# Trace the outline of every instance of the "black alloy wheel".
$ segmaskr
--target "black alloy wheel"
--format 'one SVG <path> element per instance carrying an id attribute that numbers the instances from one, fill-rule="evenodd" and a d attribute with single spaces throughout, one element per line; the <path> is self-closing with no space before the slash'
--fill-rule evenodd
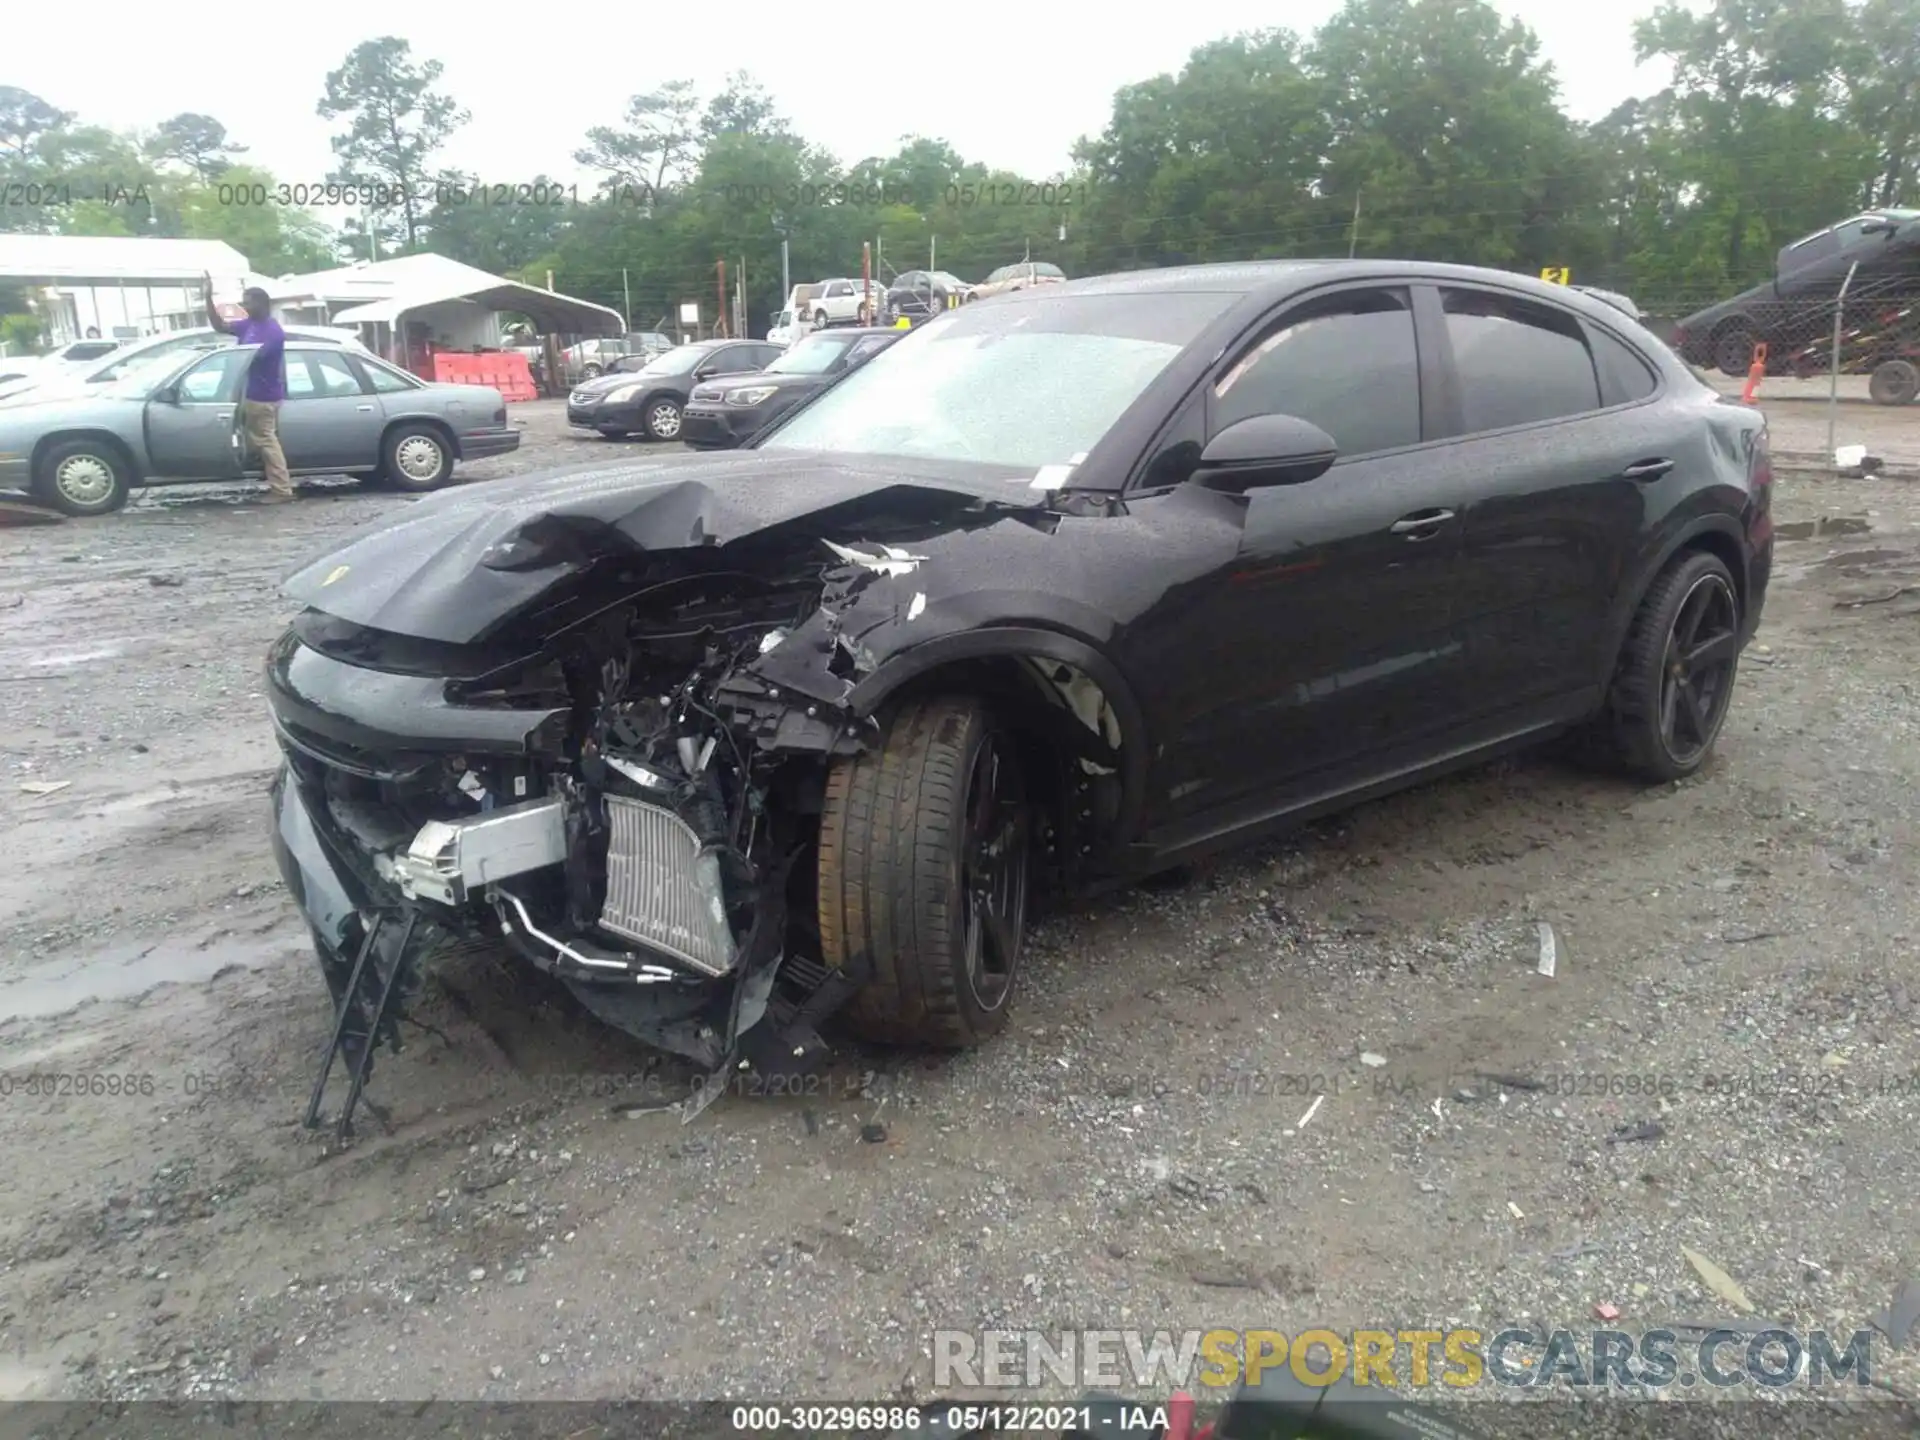
<path id="1" fill-rule="evenodd" d="M 1670 629 L 1663 662 L 1659 712 L 1660 735 L 1664 747 L 1677 766 L 1692 769 L 1702 761 L 1718 734 L 1727 713 L 1739 651 L 1739 605 L 1726 574 L 1709 572 L 1695 578 L 1683 597 Z"/>
<path id="2" fill-rule="evenodd" d="M 1744 634 L 1742 608 L 1731 572 L 1717 556 L 1702 550 L 1685 550 L 1655 579 L 1639 604 L 1618 657 L 1606 704 L 1593 720 L 1572 738 L 1574 755 L 1646 781 L 1671 782 L 1695 774 L 1708 760 L 1729 711 Z"/>
<path id="3" fill-rule="evenodd" d="M 1003 755 L 1001 742 L 990 733 L 975 754 L 966 792 L 966 824 L 961 859 L 965 978 L 976 1005 L 987 1014 L 1001 1009 L 1010 994 L 1017 969 L 1026 914 L 1029 867 L 1027 814 L 1016 765 Z"/>

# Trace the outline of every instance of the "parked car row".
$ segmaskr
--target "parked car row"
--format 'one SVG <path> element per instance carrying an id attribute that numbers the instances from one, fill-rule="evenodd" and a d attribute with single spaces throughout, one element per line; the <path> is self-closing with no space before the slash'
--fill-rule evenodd
<path id="1" fill-rule="evenodd" d="M 838 326 L 896 325 L 902 318 L 913 324 L 979 298 L 1065 281 L 1064 272 L 1054 264 L 1027 260 L 994 270 L 980 285 L 971 285 L 950 272 L 935 269 L 905 271 L 889 282 L 838 277 L 794 287 L 766 337 L 771 343 L 788 344 L 813 331 Z"/>
<path id="2" fill-rule="evenodd" d="M 0 488 L 25 489 L 70 516 L 98 516 L 122 507 L 135 486 L 239 480 L 261 475 L 257 457 L 247 452 L 235 419 L 255 347 L 230 344 L 169 350 L 138 364 L 119 362 L 116 376 L 90 376 L 78 386 L 25 394 L 0 406 Z M 319 342 L 290 333 L 285 352 L 287 398 L 280 410 L 279 435 L 291 473 L 365 475 L 407 492 L 432 490 L 448 480 L 456 461 L 507 453 L 521 443 L 499 391 L 485 386 L 428 383 L 373 356 L 360 346 Z"/>
<path id="3" fill-rule="evenodd" d="M 188 353 L 233 345 L 233 337 L 206 326 L 161 334 L 121 345 L 112 345 L 85 361 L 68 361 L 55 365 L 42 364 L 12 381 L 0 381 L 0 404 L 48 398 L 57 394 L 85 393 L 89 388 L 111 384 L 148 369 L 174 365 Z M 354 331 L 344 328 L 292 324 L 283 326 L 288 341 L 345 348 L 364 355 L 371 355 Z M 96 347 L 106 342 L 82 342 Z"/>

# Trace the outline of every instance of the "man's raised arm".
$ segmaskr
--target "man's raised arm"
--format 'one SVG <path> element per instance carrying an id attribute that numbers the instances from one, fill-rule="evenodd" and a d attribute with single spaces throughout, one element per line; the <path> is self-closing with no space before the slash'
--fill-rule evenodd
<path id="1" fill-rule="evenodd" d="M 208 322 L 213 329 L 219 332 L 231 334 L 233 329 L 228 322 L 220 316 L 215 307 L 212 295 L 212 286 L 211 275 L 208 273 L 203 276 L 203 302 Z"/>

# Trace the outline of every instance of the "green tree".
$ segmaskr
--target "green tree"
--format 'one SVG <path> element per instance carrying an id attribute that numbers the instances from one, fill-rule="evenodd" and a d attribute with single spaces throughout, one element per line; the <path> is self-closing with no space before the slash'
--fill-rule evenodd
<path id="1" fill-rule="evenodd" d="M 245 153 L 247 147 L 232 142 L 224 125 L 212 117 L 194 112 L 183 112 L 161 122 L 147 146 L 148 158 L 161 165 L 172 163 L 184 166 L 203 182 L 217 178 L 233 164 L 233 157 Z"/>
<path id="2" fill-rule="evenodd" d="M 1869 203 L 1887 206 L 1913 202 L 1915 185 L 1920 181 L 1920 0 L 1868 0 L 1854 13 L 1855 33 L 1844 65 L 1851 123 L 1873 148 L 1874 173 L 1870 181 Z"/>
<path id="3" fill-rule="evenodd" d="M 317 112 L 322 119 L 345 119 L 348 127 L 330 141 L 341 165 L 337 177 L 342 182 L 390 187 L 396 191 L 404 243 L 409 251 L 418 249 L 428 200 L 423 191 L 433 172 L 431 158 L 470 116 L 453 99 L 434 88 L 445 70 L 437 59 L 416 63 L 407 40 L 390 36 L 365 41 L 351 51 L 342 66 L 328 74 Z"/>
<path id="4" fill-rule="evenodd" d="M 633 185 L 656 195 L 673 183 L 685 180 L 698 158 L 700 105 L 689 80 L 666 81 L 658 89 L 634 95 L 628 102 L 620 127 L 596 127 L 587 131 L 587 143 L 573 154 L 576 163 L 600 173 L 609 188 Z"/>
<path id="5" fill-rule="evenodd" d="M 1769 275 L 1777 247 L 1841 217 L 1865 202 L 1873 180 L 1874 149 L 1838 111 L 1841 68 L 1856 53 L 1854 15 L 1842 0 L 1718 0 L 1700 13 L 1668 0 L 1634 27 L 1639 58 L 1665 57 L 1673 65 L 1674 83 L 1664 94 L 1669 148 L 1666 173 L 1689 190 L 1690 200 L 1675 242 L 1694 250 L 1685 267 L 1691 279 L 1737 289 Z"/>

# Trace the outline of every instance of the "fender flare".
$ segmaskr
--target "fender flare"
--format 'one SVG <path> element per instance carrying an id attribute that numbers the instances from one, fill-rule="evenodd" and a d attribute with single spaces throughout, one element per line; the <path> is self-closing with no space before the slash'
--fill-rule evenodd
<path id="1" fill-rule="evenodd" d="M 1749 546 L 1738 518 L 1722 511 L 1696 517 L 1686 522 L 1639 563 L 1622 591 L 1624 599 L 1616 604 L 1603 654 L 1609 668 L 1601 683 L 1610 683 L 1612 670 L 1633 620 L 1648 590 L 1677 554 L 1704 535 L 1712 534 L 1725 539 L 1743 553 Z M 1750 578 L 1743 566 L 1734 566 L 1733 577 L 1740 598 L 1743 626 L 1746 619 Z"/>
<path id="2" fill-rule="evenodd" d="M 1121 671 L 1090 643 L 1059 631 L 1031 626 L 1002 625 L 938 637 L 896 653 L 853 687 L 845 702 L 861 719 L 871 717 L 905 684 L 946 664 L 986 658 L 1034 658 L 1056 661 L 1083 671 L 1101 689 L 1119 722 L 1122 794 L 1118 819 L 1108 848 L 1117 850 L 1136 834 L 1145 808 L 1149 761 L 1149 738 L 1145 712 Z"/>

